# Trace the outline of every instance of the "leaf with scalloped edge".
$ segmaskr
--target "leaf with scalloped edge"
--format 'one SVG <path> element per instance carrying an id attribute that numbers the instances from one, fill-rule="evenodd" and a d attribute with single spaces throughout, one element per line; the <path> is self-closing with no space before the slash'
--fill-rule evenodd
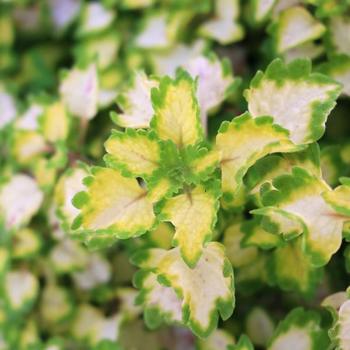
<path id="1" fill-rule="evenodd" d="M 298 166 L 307 170 L 311 173 L 317 176 L 321 177 L 320 152 L 317 142 L 309 145 L 306 149 L 302 151 L 279 155 L 273 154 L 258 160 L 249 170 L 245 178 L 245 183 L 250 196 L 254 199 L 260 207 L 260 191 L 261 187 L 264 183 L 272 181 L 273 178 L 286 173 L 290 173 L 294 166 Z"/>
<path id="2" fill-rule="evenodd" d="M 304 7 L 298 6 L 294 6 L 282 11 L 270 27 L 269 31 L 274 37 L 276 48 L 278 53 L 282 53 L 288 50 L 305 43 L 319 38 L 323 35 L 326 29 L 324 25 L 313 17 Z"/>
<path id="3" fill-rule="evenodd" d="M 279 126 L 274 124 L 271 117 L 252 118 L 247 112 L 229 122 L 222 123 L 216 138 L 216 146 L 221 155 L 222 189 L 224 193 L 223 199 L 227 202 L 230 202 L 238 192 L 243 183 L 243 177 L 251 166 L 259 159 L 271 153 L 278 152 L 292 152 L 301 149 L 292 143 L 289 139 L 287 131 Z"/>
<path id="4" fill-rule="evenodd" d="M 117 97 L 117 102 L 123 113 L 114 113 L 111 115 L 114 122 L 121 127 L 136 128 L 148 128 L 154 113 L 151 101 L 151 90 L 158 87 L 158 82 L 154 79 L 147 77 L 143 71 L 138 71 L 133 74 L 132 80 L 128 87 Z"/>
<path id="5" fill-rule="evenodd" d="M 87 187 L 86 192 L 80 192 L 75 195 L 73 199 L 74 206 L 80 209 L 80 213 L 75 219 L 72 225 L 73 230 L 81 231 L 82 236 L 86 243 L 94 239 L 108 240 L 105 243 L 110 244 L 113 239 L 123 239 L 138 236 L 153 228 L 156 222 L 152 204 L 147 197 L 147 191 L 138 185 L 137 180 L 123 177 L 119 171 L 110 168 L 94 167 L 90 169 L 92 174 L 84 179 L 84 183 Z"/>
<path id="6" fill-rule="evenodd" d="M 278 225 L 282 233 L 290 227 L 291 222 L 288 220 L 286 229 L 283 228 L 284 220 L 275 221 L 269 212 L 274 213 L 289 214 L 287 219 L 294 219 L 294 224 L 298 226 L 302 223 L 304 227 L 303 238 L 303 247 L 304 251 L 308 256 L 312 264 L 316 266 L 321 266 L 327 263 L 331 257 L 339 248 L 341 244 L 343 223 L 348 219 L 338 213 L 323 199 L 322 194 L 331 190 L 325 182 L 301 168 L 293 167 L 291 174 L 280 175 L 273 180 L 271 184 L 267 184 L 266 188 L 262 188 L 262 202 L 266 207 L 256 211 L 257 214 L 267 215 L 270 221 Z"/>
<path id="7" fill-rule="evenodd" d="M 252 81 L 249 89 L 245 91 L 245 96 L 248 103 L 248 110 L 254 118 L 261 116 L 270 116 L 274 119 L 274 123 L 288 130 L 290 139 L 296 144 L 302 144 L 311 143 L 317 140 L 323 135 L 325 128 L 325 123 L 330 112 L 335 105 L 335 101 L 341 92 L 341 86 L 330 78 L 324 75 L 311 72 L 311 62 L 306 59 L 298 59 L 288 64 L 283 63 L 281 59 L 275 59 L 267 68 L 265 73 L 258 71 Z"/>
<path id="8" fill-rule="evenodd" d="M 329 342 L 326 331 L 321 328 L 320 323 L 320 316 L 318 313 L 311 311 L 306 311 L 302 308 L 295 308 L 289 313 L 285 319 L 280 322 L 276 329 L 268 347 L 266 348 L 269 350 L 282 350 L 290 348 L 301 350 L 314 350 L 327 349 Z"/>
<path id="9" fill-rule="evenodd" d="M 156 132 L 159 138 L 163 140 L 171 140 L 180 148 L 200 142 L 203 138 L 203 131 L 200 120 L 198 103 L 195 95 L 196 91 L 196 84 L 189 75 L 189 74 L 182 70 L 179 70 L 174 80 L 166 76 L 161 79 L 158 89 L 153 88 L 151 92 L 152 103 L 155 114 L 151 122 L 151 126 Z"/>
<path id="10" fill-rule="evenodd" d="M 136 273 L 134 277 L 134 285 L 141 290 L 135 301 L 137 305 L 142 305 L 144 310 L 144 317 L 146 325 L 151 329 L 158 328 L 163 322 L 168 323 L 181 323 L 182 319 L 181 298 L 180 300 L 172 288 L 162 285 L 157 281 L 157 277 L 153 272 L 141 270 Z"/>
<path id="11" fill-rule="evenodd" d="M 196 266 L 192 269 L 182 260 L 179 248 L 174 248 L 168 251 L 160 249 L 151 249 L 145 252 L 140 252 L 133 257 L 134 263 L 145 269 L 152 269 L 157 276 L 160 283 L 173 288 L 178 296 L 182 301 L 182 321 L 199 337 L 208 337 L 217 326 L 218 318 L 218 311 L 224 320 L 231 316 L 235 303 L 232 266 L 225 256 L 223 246 L 216 242 L 211 242 L 203 249 L 203 253 Z"/>
<path id="12" fill-rule="evenodd" d="M 105 148 L 108 154 L 104 158 L 107 165 L 112 168 L 120 170 L 124 176 L 133 177 L 141 177 L 146 178 L 151 176 L 160 166 L 160 144 L 155 136 L 143 130 L 138 130 L 128 129 L 124 132 L 113 130 L 111 135 L 105 143 Z"/>
<path id="13" fill-rule="evenodd" d="M 213 229 L 217 219 L 217 212 L 219 204 L 218 200 L 220 193 L 218 181 L 205 187 L 201 185 L 193 189 L 189 189 L 183 193 L 167 200 L 161 210 L 161 216 L 162 220 L 171 222 L 175 227 L 175 234 L 173 240 L 174 246 L 179 246 L 182 257 L 188 266 L 194 267 L 200 258 L 202 253 L 202 249 L 212 236 Z"/>
<path id="14" fill-rule="evenodd" d="M 315 292 L 315 290 L 322 277 L 322 269 L 311 266 L 307 256 L 306 257 L 302 249 L 302 238 L 298 238 L 279 247 L 272 252 L 270 258 L 268 265 L 271 281 L 285 291 L 296 291 L 305 295 L 310 295 Z"/>
<path id="15" fill-rule="evenodd" d="M 262 208 L 253 210 L 250 212 L 253 214 L 262 216 L 261 224 L 264 229 L 272 234 L 281 235 L 284 240 L 291 240 L 305 232 L 307 228 L 306 228 L 303 220 L 299 216 L 289 212 L 285 210 L 274 207 L 267 206 Z"/>

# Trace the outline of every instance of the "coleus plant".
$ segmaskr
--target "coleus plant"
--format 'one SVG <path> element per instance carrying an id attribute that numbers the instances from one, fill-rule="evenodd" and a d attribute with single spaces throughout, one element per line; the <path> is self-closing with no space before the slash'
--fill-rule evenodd
<path id="1" fill-rule="evenodd" d="M 43 0 L 38 4 L 25 0 L 0 4 L 0 168 L 0 348 L 57 350 L 74 348 L 99 349 L 194 349 L 208 350 L 247 349 L 349 349 L 349 293 L 345 291 L 350 271 L 349 195 L 350 153 L 347 123 L 349 84 L 349 0 L 202 1 L 106 0 L 99 1 Z M 326 135 L 318 145 L 330 115 Z M 111 116 L 113 127 L 107 115 L 112 108 Z M 232 76 L 231 61 L 236 71 Z M 65 70 L 57 77 L 58 68 Z"/>
<path id="2" fill-rule="evenodd" d="M 242 210 L 242 195 L 254 194 L 257 207 L 250 213 L 264 217 L 260 223 L 267 233 L 282 237 L 275 243 L 285 251 L 289 247 L 307 256 L 304 262 L 307 270 L 325 265 L 341 245 L 343 223 L 349 220 L 346 199 L 347 186 L 332 190 L 322 179 L 315 142 L 322 136 L 327 118 L 341 90 L 338 83 L 319 73 L 312 73 L 310 61 L 298 59 L 286 65 L 280 60 L 273 61 L 264 72 L 258 72 L 245 94 L 249 111 L 222 124 L 213 143 L 206 139 L 198 101 L 196 96 L 201 77 L 195 80 L 183 69 L 178 70 L 175 78 L 164 77 L 135 88 L 136 93 L 144 96 L 133 99 L 128 107 L 134 113 L 114 117 L 115 122 L 128 127 L 124 130 L 115 130 L 105 143 L 106 154 L 104 158 L 106 166 L 88 168 L 88 175 L 83 179 L 84 190 L 74 195 L 73 204 L 80 211 L 72 224 L 70 234 L 82 240 L 90 247 L 97 248 L 112 244 L 117 240 L 137 237 L 155 229 L 160 222 L 170 222 L 175 228 L 171 249 L 157 248 L 142 250 L 134 255 L 133 262 L 142 269 L 135 275 L 135 284 L 141 291 L 137 301 L 145 307 L 145 321 L 152 328 L 160 325 L 162 321 L 184 323 L 199 337 L 207 337 L 215 329 L 219 313 L 224 320 L 232 314 L 235 302 L 233 271 L 220 243 L 212 241 L 219 208 Z M 282 154 L 281 160 L 262 173 L 256 167 L 260 159 L 272 153 Z M 255 182 L 254 187 L 245 184 L 246 175 L 251 169 Z M 281 280 L 290 278 L 292 285 L 299 276 L 280 276 Z M 141 100 L 147 106 L 148 116 L 143 113 L 143 106 L 136 104 Z M 139 75 L 141 83 L 149 81 L 145 76 Z"/>

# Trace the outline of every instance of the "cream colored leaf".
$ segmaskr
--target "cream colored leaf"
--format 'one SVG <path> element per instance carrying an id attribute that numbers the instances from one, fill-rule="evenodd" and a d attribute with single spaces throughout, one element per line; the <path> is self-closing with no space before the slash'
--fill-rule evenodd
<path id="1" fill-rule="evenodd" d="M 20 226 L 29 222 L 39 209 L 43 200 L 43 194 L 34 179 L 33 179 L 27 175 L 21 174 L 16 174 L 6 183 L 0 188 L 0 206 L 2 219 L 4 220 L 5 228 L 9 230 L 20 227 Z"/>
<path id="2" fill-rule="evenodd" d="M 167 200 L 162 210 L 162 214 L 165 220 L 172 222 L 175 227 L 175 233 L 173 242 L 180 247 L 180 251 L 183 258 L 188 265 L 192 267 L 196 265 L 201 255 L 204 244 L 211 238 L 214 225 L 216 221 L 216 214 L 218 203 L 216 194 L 206 190 L 201 185 L 190 191 Z"/>

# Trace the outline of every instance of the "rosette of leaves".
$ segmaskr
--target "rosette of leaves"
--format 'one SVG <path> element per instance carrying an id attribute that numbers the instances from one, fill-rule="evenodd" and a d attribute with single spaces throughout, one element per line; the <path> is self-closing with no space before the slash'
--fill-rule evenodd
<path id="1" fill-rule="evenodd" d="M 87 190 L 76 195 L 72 202 L 81 210 L 72 227 L 83 235 L 87 243 L 98 240 L 127 238 L 138 236 L 156 227 L 158 221 L 171 221 L 175 227 L 174 245 L 180 247 L 181 254 L 188 265 L 193 267 L 200 258 L 202 248 L 211 238 L 211 233 L 216 221 L 216 213 L 219 205 L 220 187 L 215 174 L 209 179 L 218 164 L 219 156 L 205 141 L 199 115 L 198 103 L 195 97 L 195 83 L 186 72 L 180 71 L 174 80 L 166 77 L 161 80 L 158 88 L 152 90 L 152 103 L 155 113 L 149 129 L 114 131 L 105 144 L 107 154 L 104 158 L 108 168 L 91 168 L 91 175 L 84 179 Z"/>
<path id="2" fill-rule="evenodd" d="M 233 295 L 232 270 L 227 262 L 220 244 L 214 243 L 207 244 L 211 239 L 219 205 L 220 185 L 216 171 L 220 155 L 205 142 L 198 105 L 195 95 L 196 83 L 185 71 L 179 71 L 175 79 L 167 77 L 161 79 L 158 88 L 153 89 L 151 94 L 152 104 L 155 113 L 149 129 L 114 131 L 105 144 L 107 155 L 104 157 L 107 167 L 95 167 L 91 169 L 91 174 L 83 180 L 86 190 L 75 195 L 73 202 L 80 211 L 72 226 L 72 234 L 81 237 L 89 246 L 98 247 L 110 244 L 116 240 L 139 236 L 153 229 L 162 221 L 169 221 L 175 226 L 173 244 L 176 248 L 163 252 L 173 257 L 173 262 L 169 261 L 175 273 L 164 277 L 162 284 L 157 281 L 163 270 L 144 275 L 136 284 L 144 286 L 145 297 L 140 299 L 152 300 L 152 294 L 158 295 L 159 291 L 164 290 L 164 301 L 157 301 L 158 313 L 172 315 L 169 318 L 188 324 L 197 335 L 206 336 L 214 329 L 217 322 L 217 306 L 223 318 L 227 318 L 232 313 L 234 300 Z M 218 283 L 217 291 L 213 293 L 208 289 L 206 293 L 208 300 L 198 301 L 206 306 L 202 314 L 195 300 L 197 285 L 192 283 L 192 279 L 196 279 L 205 288 L 206 283 L 202 280 L 206 267 L 211 259 L 216 267 L 208 277 L 210 283 Z M 174 314 L 165 307 L 171 299 L 178 300 L 178 308 Z M 146 271 L 155 269 L 152 263 L 140 263 Z"/>

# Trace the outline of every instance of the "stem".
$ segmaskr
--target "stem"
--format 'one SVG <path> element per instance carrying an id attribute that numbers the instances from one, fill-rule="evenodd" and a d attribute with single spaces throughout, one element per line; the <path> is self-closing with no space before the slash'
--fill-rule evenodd
<path id="1" fill-rule="evenodd" d="M 82 147 L 85 141 L 89 124 L 89 119 L 85 118 L 81 118 L 80 121 L 80 133 L 78 143 L 79 146 Z"/>

